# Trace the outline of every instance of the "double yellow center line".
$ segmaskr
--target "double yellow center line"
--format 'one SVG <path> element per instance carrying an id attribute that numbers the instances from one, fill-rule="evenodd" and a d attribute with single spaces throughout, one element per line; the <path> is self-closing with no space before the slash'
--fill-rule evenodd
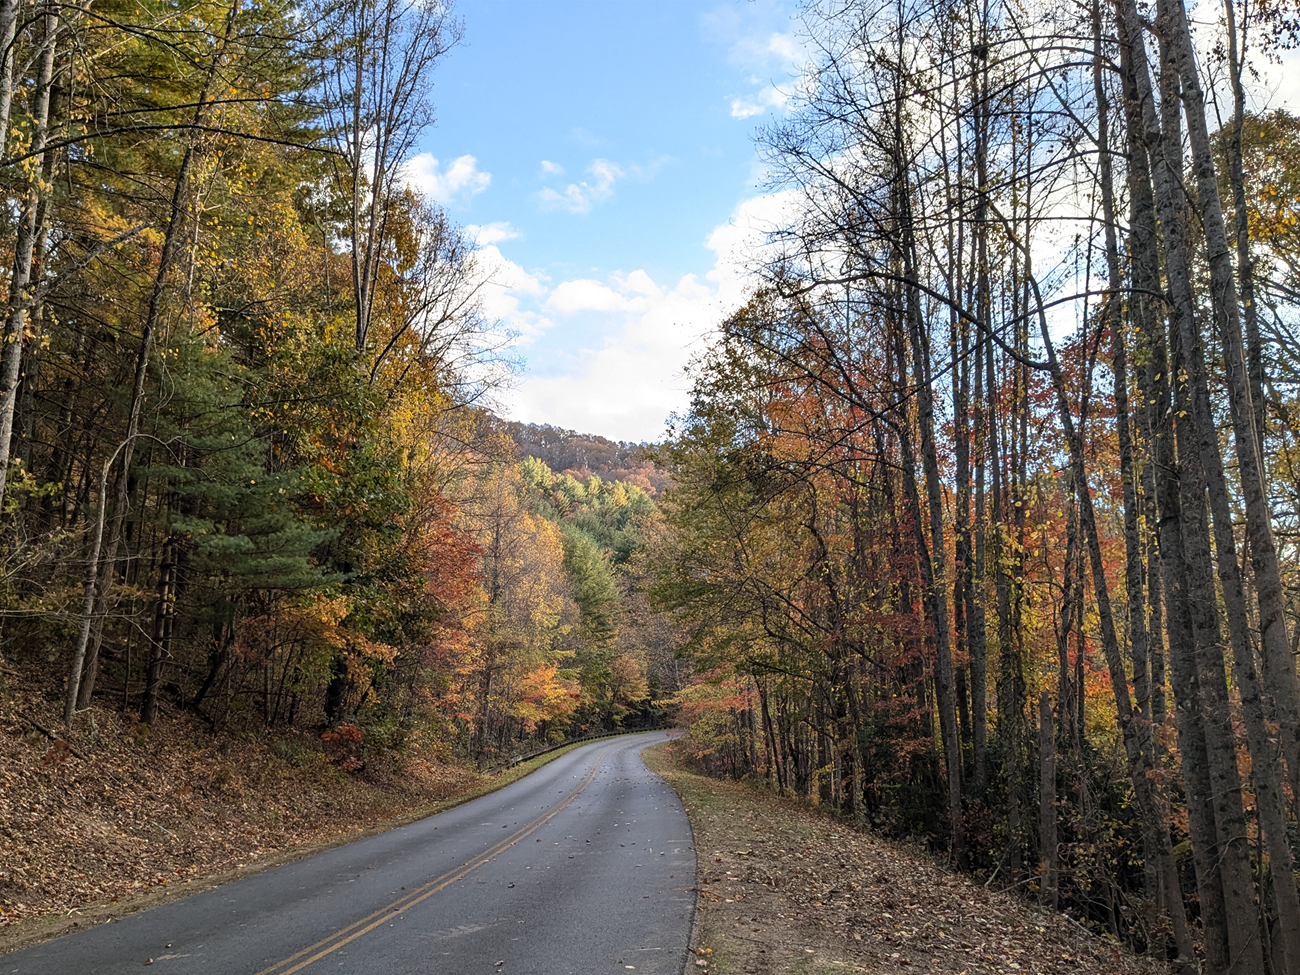
<path id="1" fill-rule="evenodd" d="M 474 859 L 440 876 L 392 903 L 286 958 L 259 971 L 255 975 L 293 975 L 362 936 L 385 924 L 391 916 L 406 911 L 449 886 L 457 882 L 519 841 L 539 829 L 575 800 L 593 781 L 609 748 L 602 751 L 585 777 L 561 800 L 545 812 Z"/>

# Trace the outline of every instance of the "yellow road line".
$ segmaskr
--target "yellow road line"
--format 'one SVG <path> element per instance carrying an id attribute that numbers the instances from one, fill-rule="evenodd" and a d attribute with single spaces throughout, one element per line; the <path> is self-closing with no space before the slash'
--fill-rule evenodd
<path id="1" fill-rule="evenodd" d="M 384 924 L 389 916 L 405 911 L 463 878 L 504 851 L 519 840 L 531 834 L 568 806 L 593 780 L 611 746 L 600 753 L 588 774 L 557 804 L 494 846 L 478 858 L 442 875 L 403 897 L 294 954 L 259 971 L 255 975 L 292 975 L 303 969 L 361 936 Z M 283 968 L 299 960 L 305 959 L 290 968 Z"/>

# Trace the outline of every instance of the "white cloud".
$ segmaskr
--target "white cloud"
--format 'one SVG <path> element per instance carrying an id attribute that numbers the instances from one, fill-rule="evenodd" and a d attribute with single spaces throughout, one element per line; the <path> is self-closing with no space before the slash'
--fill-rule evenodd
<path id="1" fill-rule="evenodd" d="M 728 63 L 744 72 L 744 78 L 737 81 L 752 88 L 747 92 L 738 92 L 730 98 L 730 113 L 733 118 L 744 120 L 771 111 L 783 111 L 811 60 L 810 52 L 804 39 L 796 31 L 779 29 L 788 26 L 797 18 L 793 4 L 761 1 L 757 3 L 716 10 L 704 18 L 706 28 L 718 42 L 726 46 Z"/>
<path id="2" fill-rule="evenodd" d="M 549 278 L 540 273 L 530 273 L 521 266 L 505 257 L 495 245 L 487 245 L 479 248 L 478 253 L 480 264 L 491 273 L 493 282 L 502 289 L 536 298 L 544 297 L 548 291 Z"/>
<path id="3" fill-rule="evenodd" d="M 765 51 L 780 61 L 783 65 L 796 70 L 801 66 L 806 58 L 806 53 L 803 46 L 793 33 L 774 32 L 768 39 Z"/>
<path id="4" fill-rule="evenodd" d="M 471 224 L 466 227 L 466 231 L 473 240 L 481 247 L 519 238 L 521 233 L 507 221 L 498 221 L 482 225 Z"/>
<path id="5" fill-rule="evenodd" d="M 486 190 L 491 183 L 491 174 L 479 169 L 476 157 L 466 154 L 451 161 L 444 169 L 440 161 L 429 153 L 419 153 L 403 166 L 403 175 L 410 185 L 443 205 L 465 204 L 474 196 Z"/>
<path id="6" fill-rule="evenodd" d="M 715 255 L 714 266 L 702 277 L 689 273 L 672 285 L 658 283 L 643 269 L 611 275 L 607 281 L 581 278 L 563 281 L 550 290 L 540 306 L 555 317 L 545 319 L 547 328 L 563 329 L 569 316 L 594 313 L 610 316 L 602 340 L 575 352 L 563 374 L 529 375 L 506 397 L 513 416 L 628 440 L 660 440 L 669 414 L 687 408 L 689 388 L 685 365 L 715 331 L 722 318 L 745 300 L 754 281 L 749 268 L 761 254 L 765 238 L 791 203 L 789 196 L 774 194 L 746 200 L 738 206 L 727 222 L 714 229 L 705 242 Z"/>
<path id="7" fill-rule="evenodd" d="M 799 69 L 806 53 L 799 32 L 801 4 L 790 0 L 750 0 L 746 3 L 719 5 L 702 16 L 701 22 L 706 34 L 714 41 L 727 49 L 727 61 L 750 72 L 787 68 Z"/>
<path id="8" fill-rule="evenodd" d="M 561 176 L 565 173 L 563 166 L 548 160 L 542 160 L 540 164 L 541 176 Z"/>
<path id="9" fill-rule="evenodd" d="M 738 205 L 727 222 L 716 227 L 706 240 L 706 246 L 715 253 L 715 265 L 705 276 L 717 290 L 720 302 L 730 310 L 742 304 L 754 283 L 753 267 L 763 259 L 769 235 L 779 227 L 789 222 L 797 199 L 794 191 L 783 191 L 749 198 Z"/>
<path id="10" fill-rule="evenodd" d="M 770 109 L 780 109 L 784 107 L 791 97 L 774 86 L 770 86 L 751 96 L 733 99 L 731 103 L 730 112 L 732 117 L 738 119 L 745 119 L 761 114 Z"/>
<path id="11" fill-rule="evenodd" d="M 499 322 L 516 336 L 515 344 L 520 347 L 527 347 L 554 324 L 538 307 L 548 292 L 548 279 L 542 274 L 528 272 L 521 266 L 505 257 L 494 244 L 482 244 L 477 251 L 479 264 L 489 282 L 482 292 L 482 308 L 488 318 Z"/>
<path id="12" fill-rule="evenodd" d="M 644 270 L 636 270 L 627 275 L 616 274 L 615 279 L 622 288 L 633 293 L 656 299 L 662 295 L 662 291 Z"/>
<path id="13" fill-rule="evenodd" d="M 1294 113 L 1300 110 L 1300 51 L 1294 50 L 1279 51 L 1280 63 L 1259 63 L 1263 59 L 1255 58 L 1255 67 L 1259 73 L 1257 79 L 1245 78 L 1244 83 L 1249 110 L 1264 111 L 1279 108 L 1285 108 Z M 1220 96 L 1225 103 L 1222 107 L 1225 119 L 1231 110 L 1228 94 Z M 1214 94 L 1219 95 L 1219 89 L 1228 90 L 1230 86 L 1223 84 L 1214 89 Z"/>
<path id="14" fill-rule="evenodd" d="M 623 303 L 623 311 L 610 311 L 617 317 L 604 342 L 598 347 L 580 350 L 565 375 L 527 376 L 511 398 L 516 416 L 624 439 L 642 441 L 662 439 L 668 414 L 684 409 L 688 400 L 688 380 L 683 369 L 692 352 L 700 347 L 702 338 L 712 332 L 722 311 L 717 300 L 717 291 L 692 275 L 683 276 L 672 289 L 655 287 L 645 272 L 639 270 L 625 279 L 655 292 L 654 297 L 620 295 L 612 288 L 604 289 Z M 559 292 L 572 282 L 566 282 L 555 290 Z"/>
<path id="15" fill-rule="evenodd" d="M 579 279 L 562 282 L 551 294 L 545 304 L 564 315 L 584 311 L 611 312 L 626 311 L 630 305 L 629 299 L 598 281 L 587 279 Z"/>
<path id="16" fill-rule="evenodd" d="M 775 70 L 798 74 L 807 58 L 807 53 L 802 43 L 793 33 L 774 31 L 769 33 L 755 32 L 741 35 L 735 38 L 731 46 L 729 59 L 732 63 L 753 71 L 768 71 Z"/>
<path id="17" fill-rule="evenodd" d="M 613 196 L 615 182 L 624 176 L 623 170 L 616 164 L 606 159 L 601 158 L 593 161 L 587 171 L 593 178 L 592 182 L 584 181 L 569 184 L 562 192 L 549 187 L 543 189 L 539 195 L 539 201 L 544 209 L 553 210 L 560 209 L 585 216 L 597 204 Z"/>
<path id="18" fill-rule="evenodd" d="M 1243 82 L 1248 112 L 1262 112 L 1284 107 L 1293 112 L 1300 111 L 1300 50 L 1290 49 L 1275 50 L 1268 56 L 1253 42 L 1245 51 L 1247 62 Z M 1212 127 L 1228 122 L 1232 113 L 1232 91 L 1226 77 L 1226 69 L 1221 59 L 1225 28 L 1221 3 L 1209 3 L 1198 0 L 1188 9 L 1194 43 L 1210 110 L 1209 122 Z"/>

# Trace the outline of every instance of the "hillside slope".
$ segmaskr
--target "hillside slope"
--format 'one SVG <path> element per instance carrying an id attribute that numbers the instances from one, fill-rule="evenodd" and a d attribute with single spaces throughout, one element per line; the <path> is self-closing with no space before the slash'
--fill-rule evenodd
<path id="1" fill-rule="evenodd" d="M 729 975 L 745 973 L 813 973 L 868 972 L 872 975 L 1010 975 L 1167 975 L 1165 964 L 1128 954 L 1115 942 L 1088 932 L 1071 919 L 987 888 L 915 850 L 854 829 L 793 800 L 783 800 L 746 785 L 714 779 L 688 771 L 671 745 L 644 752 L 647 762 L 676 788 L 691 818 L 699 859 L 699 917 L 692 969 Z"/>
<path id="2" fill-rule="evenodd" d="M 597 435 L 587 434 L 546 424 L 529 424 L 513 421 L 502 421 L 501 428 L 512 437 L 518 448 L 518 458 L 536 457 L 557 473 L 570 473 L 579 478 L 595 475 L 605 480 L 623 480 L 643 488 L 653 495 L 661 494 L 671 482 L 668 473 L 646 458 L 644 453 L 647 445 L 613 441 Z"/>
<path id="3" fill-rule="evenodd" d="M 95 708 L 69 743 L 49 734 L 58 727 L 57 702 L 9 674 L 0 692 L 0 951 L 59 930 L 49 920 L 62 917 L 62 927 L 157 902 L 179 885 L 203 885 L 286 860 L 377 828 L 412 819 L 513 779 L 515 774 L 493 777 L 426 757 L 371 760 L 363 771 L 349 774 L 332 763 L 314 734 L 275 738 L 212 732 L 186 712 L 169 710 L 153 730 L 128 722 L 118 711 Z"/>

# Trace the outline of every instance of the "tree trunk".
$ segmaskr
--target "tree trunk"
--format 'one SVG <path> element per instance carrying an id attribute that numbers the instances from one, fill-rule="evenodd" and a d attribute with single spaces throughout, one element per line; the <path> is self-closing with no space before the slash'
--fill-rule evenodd
<path id="1" fill-rule="evenodd" d="M 156 720 L 163 665 L 168 656 L 172 621 L 175 610 L 176 543 L 169 534 L 163 545 L 159 571 L 153 630 L 148 661 L 146 683 L 140 711 L 140 720 L 146 724 L 152 724 Z"/>
<path id="2" fill-rule="evenodd" d="M 1146 526 L 1145 530 L 1146 558 L 1145 570 L 1151 679 L 1150 694 L 1150 711 L 1153 725 L 1162 726 L 1166 719 L 1166 695 L 1165 656 L 1163 644 L 1163 595 L 1159 556 L 1157 527 L 1159 520 L 1153 465 L 1149 456 L 1143 465 L 1142 480 L 1142 492 Z M 1149 366 L 1145 363 L 1137 368 L 1139 395 L 1145 397 L 1153 384 L 1143 375 Z M 1147 410 L 1140 409 L 1139 415 L 1146 419 Z"/>
<path id="3" fill-rule="evenodd" d="M 1048 692 L 1042 691 L 1039 701 L 1040 800 L 1039 814 L 1040 818 L 1040 900 L 1051 909 L 1056 909 L 1058 896 L 1057 869 L 1056 762 L 1052 704 Z"/>
<path id="4" fill-rule="evenodd" d="M 935 682 L 939 708 L 941 746 L 948 768 L 948 807 L 950 818 L 951 857 L 957 858 L 961 850 L 960 745 L 956 735 L 955 702 L 950 694 L 945 700 L 943 661 L 947 661 L 947 691 L 952 689 L 951 657 L 947 653 L 948 626 L 946 594 L 942 575 L 935 574 L 937 567 L 943 563 L 943 549 L 936 555 L 930 548 L 936 541 L 933 525 L 929 538 L 926 533 L 917 478 L 917 464 L 905 416 L 896 429 L 902 458 L 904 497 L 915 536 L 926 617 L 930 623 L 930 638 L 935 649 L 936 667 Z M 907 339 L 901 319 L 910 314 L 907 298 L 897 294 L 898 304 L 888 315 L 899 386 L 898 397 L 905 403 L 908 390 Z M 937 542 L 942 547 L 942 513 L 940 509 Z M 912 376 L 918 388 L 923 384 L 918 376 Z M 914 352 L 914 369 L 921 361 Z M 942 656 L 938 647 L 945 640 Z"/>
<path id="5" fill-rule="evenodd" d="M 961 817 L 961 755 L 955 708 L 955 676 L 952 656 L 946 588 L 946 554 L 941 485 L 936 452 L 928 345 L 921 325 L 917 296 L 913 294 L 907 302 L 910 309 L 915 380 L 917 384 L 918 422 L 920 428 L 922 465 L 925 479 L 931 540 L 927 555 L 932 567 L 933 619 L 937 664 L 936 683 L 940 722 L 947 768 L 949 811 L 952 822 L 952 859 L 960 864 L 964 856 Z"/>
<path id="6" fill-rule="evenodd" d="M 977 799 L 982 799 L 987 781 L 987 621 L 984 602 L 986 567 L 985 536 L 987 530 L 985 491 L 985 444 L 986 435 L 983 396 L 983 359 L 986 337 L 982 335 L 977 336 L 975 348 L 975 376 L 973 425 L 975 433 L 975 526 L 974 561 L 966 584 L 968 640 L 971 658 L 970 669 L 972 724 L 972 769 L 971 790 Z"/>
<path id="7" fill-rule="evenodd" d="M 11 116 L 15 74 L 16 32 L 22 0 L 0 0 L 0 154 L 7 145 L 7 137 Z"/>
<path id="8" fill-rule="evenodd" d="M 981 22 L 979 43 L 971 44 L 972 52 L 985 51 L 983 56 L 973 53 L 971 109 L 974 140 L 973 152 L 977 185 L 973 226 L 975 271 L 975 312 L 979 330 L 975 338 L 975 370 L 973 404 L 973 423 L 975 442 L 975 546 L 973 575 L 967 587 L 973 721 L 972 762 L 972 792 L 982 800 L 987 786 L 987 687 L 986 538 L 988 530 L 985 490 L 986 467 L 997 448 L 991 447 L 994 391 L 992 340 L 990 336 L 991 304 L 988 245 L 988 158 L 989 124 L 987 22 Z M 985 409 L 985 386 L 987 382 L 989 410 Z"/>
<path id="9" fill-rule="evenodd" d="M 1293 792 L 1300 795 L 1300 692 L 1285 619 L 1285 603 L 1263 474 L 1250 380 L 1243 348 L 1237 289 L 1218 190 L 1217 176 L 1205 116 L 1205 104 L 1182 0 L 1161 0 L 1160 17 L 1162 39 L 1169 45 L 1170 67 L 1176 70 L 1182 86 L 1182 99 L 1197 186 L 1197 196 L 1209 267 L 1213 318 L 1221 343 L 1242 496 L 1245 502 L 1247 537 L 1257 597 L 1263 661 L 1275 701 L 1281 746 L 1287 761 Z M 1215 492 L 1214 471 L 1208 468 L 1211 493 Z M 1300 972 L 1300 954 L 1288 962 Z M 1292 947 L 1300 953 L 1300 933 Z"/>
<path id="10" fill-rule="evenodd" d="M 93 617 L 97 574 L 106 514 L 108 472 L 122 447 L 117 450 L 104 464 L 98 482 L 98 500 L 95 523 L 92 529 L 82 599 L 82 617 L 77 640 L 74 647 L 65 696 L 63 719 L 66 731 L 70 732 L 77 707 L 79 684 Z"/>
<path id="11" fill-rule="evenodd" d="M 24 345 L 29 317 L 34 253 L 45 228 L 37 214 L 44 215 L 45 146 L 48 140 L 50 108 L 59 25 L 57 10 L 50 4 L 42 18 L 42 44 L 33 99 L 34 126 L 31 145 L 33 156 L 16 238 L 7 317 L 4 330 L 3 353 L 0 357 L 0 509 L 6 495 L 8 469 L 11 456 L 11 442 L 22 371 Z M 0 9 L 0 33 L 7 33 L 10 41 L 0 65 L 0 104 L 2 128 L 7 131 L 12 91 L 14 17 L 17 8 L 9 9 L 9 0 L 5 0 Z"/>
<path id="12" fill-rule="evenodd" d="M 1137 720 L 1150 725 L 1150 677 L 1142 563 L 1143 550 L 1138 531 L 1139 512 L 1134 454 L 1129 412 L 1127 355 L 1121 311 L 1123 284 L 1117 235 L 1117 218 L 1112 171 L 1108 97 L 1103 79 L 1101 10 L 1099 0 L 1093 0 L 1092 11 L 1094 38 L 1093 79 L 1097 113 L 1098 171 L 1103 210 L 1105 248 L 1109 292 L 1105 304 L 1105 315 L 1111 334 L 1113 388 L 1117 439 L 1122 489 L 1125 550 L 1125 581 L 1128 606 L 1130 650 L 1133 662 L 1133 679 Z M 1140 732 L 1148 763 L 1154 764 L 1154 755 L 1150 747 L 1150 735 L 1148 727 Z"/>
<path id="13" fill-rule="evenodd" d="M 1245 99 L 1242 78 L 1245 56 L 1245 24 L 1240 27 L 1241 48 L 1238 44 L 1239 32 L 1235 0 L 1224 0 L 1224 6 L 1228 47 L 1227 54 L 1229 77 L 1233 93 L 1233 113 L 1227 145 L 1230 184 L 1233 192 L 1234 232 L 1237 256 L 1237 278 L 1246 333 L 1248 371 L 1258 449 L 1261 460 L 1265 457 L 1264 444 L 1266 421 L 1264 390 L 1265 377 L 1262 345 L 1255 294 L 1254 266 L 1250 237 L 1242 149 L 1245 114 Z"/>

